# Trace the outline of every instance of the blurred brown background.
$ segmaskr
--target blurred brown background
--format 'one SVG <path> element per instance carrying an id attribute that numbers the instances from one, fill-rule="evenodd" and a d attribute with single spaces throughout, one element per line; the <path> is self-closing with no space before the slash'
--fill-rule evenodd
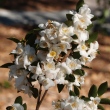
<path id="1" fill-rule="evenodd" d="M 88 74 L 88 75 L 85 80 L 85 85 L 82 87 L 81 94 L 87 95 L 87 93 L 91 85 L 94 84 L 98 86 L 103 82 L 108 81 L 110 88 L 110 35 L 108 34 L 102 34 L 100 30 L 99 31 L 98 39 L 100 46 L 100 53 L 94 61 L 93 60 L 91 64 L 87 64 L 94 69 L 90 70 L 86 70 Z M 0 9 L 2 13 L 3 11 L 2 16 L 4 13 L 4 15 L 9 11 L 19 11 L 19 13 L 23 13 L 21 12 L 24 11 L 29 12 L 27 11 L 36 12 L 41 11 L 47 13 L 45 12 L 49 12 L 54 13 L 55 11 L 59 12 L 65 10 L 74 10 L 77 2 L 79 0 L 53 0 L 55 1 L 49 0 L 17 0 L 19 1 L 11 0 L 0 0 Z M 36 27 L 37 26 L 33 24 L 31 25 L 25 24 L 27 25 L 21 25 L 19 22 L 19 25 L 14 24 L 12 25 L 8 25 L 4 23 L 0 22 L 0 65 L 5 64 L 3 63 L 11 62 L 13 61 L 13 57 L 8 54 L 16 47 L 16 44 L 6 39 L 6 38 L 11 37 L 16 37 L 20 39 L 24 37 L 28 31 Z M 36 101 L 34 98 L 30 98 L 26 95 L 22 93 L 17 93 L 15 89 L 14 88 L 14 81 L 8 82 L 8 69 L 4 69 L 0 68 L 0 110 L 5 110 L 6 106 L 12 105 L 15 98 L 20 95 L 23 97 L 24 102 L 26 102 L 28 106 L 28 110 L 35 110 L 35 107 Z M 53 110 L 52 106 L 51 105 L 52 100 L 56 100 L 59 98 L 65 98 L 69 95 L 66 92 L 66 88 L 61 94 L 57 93 L 57 88 L 51 88 L 48 92 L 46 97 L 44 101 L 43 100 L 43 104 L 40 109 L 41 110 Z M 107 92 L 107 93 L 102 96 L 103 97 L 105 97 L 110 98 L 110 91 Z M 91 0 L 86 0 L 87 4 L 91 4 Z M 107 108 L 104 110 L 110 110 L 110 106 L 104 106 Z M 0 14 L 1 21 L 4 20 L 4 19 Z M 96 30 L 97 29 L 100 27 L 96 26 Z M 96 2 L 94 4 L 96 5 L 96 9 L 97 7 Z M 57 16 L 57 15 L 58 14 L 54 15 Z M 5 13 L 4 12 L 5 9 Z"/>

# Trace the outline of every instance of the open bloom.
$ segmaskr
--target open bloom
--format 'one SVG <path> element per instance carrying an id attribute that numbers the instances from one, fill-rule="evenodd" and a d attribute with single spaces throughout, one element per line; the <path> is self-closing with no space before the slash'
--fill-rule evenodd
<path id="1" fill-rule="evenodd" d="M 11 52 L 11 53 L 19 55 L 23 53 L 24 49 L 24 46 L 20 43 L 18 43 L 16 49 Z"/>
<path id="2" fill-rule="evenodd" d="M 74 14 L 73 19 L 75 29 L 76 28 L 78 28 L 79 27 L 83 29 L 87 29 L 87 25 L 88 27 L 91 23 L 92 25 L 91 18 L 95 17 L 91 14 L 91 11 L 88 7 L 88 6 L 84 4 L 79 10 L 79 13 Z"/>
<path id="3" fill-rule="evenodd" d="M 24 110 L 23 106 L 18 103 L 14 103 L 12 106 L 12 110 Z"/>
<path id="4" fill-rule="evenodd" d="M 48 78 L 43 77 L 45 76 L 40 76 L 38 80 L 39 80 L 39 83 L 43 85 L 45 89 L 46 90 L 47 90 L 51 87 L 55 86 L 55 85 L 54 81 Z"/>

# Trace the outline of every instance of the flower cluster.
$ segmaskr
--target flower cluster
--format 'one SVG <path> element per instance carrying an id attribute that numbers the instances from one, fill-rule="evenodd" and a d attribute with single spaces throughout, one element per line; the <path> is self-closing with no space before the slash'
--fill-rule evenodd
<path id="1" fill-rule="evenodd" d="M 10 70 L 9 75 L 9 79 L 15 78 L 15 86 L 18 91 L 22 91 L 30 96 L 33 94 L 32 89 L 31 89 L 33 86 L 30 80 L 37 81 L 42 85 L 44 86 L 45 90 L 47 90 L 51 87 L 59 84 L 66 85 L 69 91 L 72 90 L 74 85 L 79 87 L 80 86 L 85 83 L 84 82 L 84 78 L 86 75 L 83 69 L 82 69 L 85 65 L 87 62 L 91 62 L 96 56 L 97 51 L 99 46 L 97 41 L 91 42 L 90 41 L 89 33 L 87 29 L 89 25 L 93 24 L 92 23 L 91 20 L 93 17 L 90 10 L 87 5 L 84 4 L 79 10 L 79 13 L 70 11 L 67 15 L 71 16 L 71 26 L 66 23 L 60 23 L 56 21 L 50 21 L 50 20 L 45 24 L 39 24 L 39 26 L 38 26 L 40 30 L 38 34 L 37 38 L 35 38 L 33 42 L 35 42 L 31 46 L 29 42 L 28 44 L 28 38 L 25 38 L 25 41 L 18 42 L 17 45 L 16 49 L 11 52 L 12 55 L 13 53 L 15 57 L 13 65 L 9 66 Z M 32 64 L 35 63 L 34 65 Z"/>
<path id="2" fill-rule="evenodd" d="M 9 80 L 15 79 L 15 88 L 16 88 L 18 92 L 23 92 L 27 94 L 36 98 L 38 97 L 38 104 L 42 102 L 42 98 L 40 101 L 41 89 L 41 87 L 38 95 L 38 89 L 34 87 L 33 82 L 37 81 L 40 85 L 40 88 L 42 85 L 46 91 L 51 87 L 57 85 L 58 89 L 60 93 L 65 85 L 70 95 L 69 99 L 64 100 L 60 100 L 56 102 L 53 102 L 53 106 L 55 107 L 55 110 L 95 110 L 99 109 L 97 107 L 100 101 L 100 100 L 99 96 L 103 94 L 107 88 L 107 82 L 103 83 L 99 88 L 97 92 L 97 87 L 93 85 L 90 90 L 89 93 L 89 99 L 88 97 L 87 100 L 82 99 L 84 98 L 79 97 L 79 90 L 80 86 L 84 84 L 84 80 L 86 75 L 87 75 L 85 71 L 84 72 L 84 68 L 90 68 L 86 66 L 87 63 L 92 61 L 95 58 L 98 51 L 99 44 L 96 40 L 96 36 L 94 37 L 93 35 L 89 35 L 89 31 L 88 31 L 92 24 L 92 18 L 94 17 L 91 13 L 91 11 L 86 4 L 84 4 L 75 12 L 71 11 L 66 15 L 67 17 L 67 21 L 63 23 L 58 23 L 60 22 L 48 20 L 48 22 L 44 24 L 39 24 L 37 29 L 35 29 L 27 34 L 24 39 L 20 40 L 13 38 L 7 38 L 17 43 L 17 45 L 16 49 L 11 52 L 10 54 L 14 55 L 14 59 L 13 63 L 8 63 L 1 66 L 2 67 L 7 67 L 10 69 L 9 74 Z M 11 107 L 15 107 L 17 109 L 18 105 L 21 109 L 23 107 L 16 104 L 15 104 Z M 100 88 L 104 87 L 105 86 L 106 87 L 103 92 L 100 92 Z M 92 94 L 91 96 L 91 91 L 95 91 L 96 95 Z"/>
<path id="3" fill-rule="evenodd" d="M 55 110 L 97 110 L 98 109 L 97 107 L 98 103 L 99 105 L 100 99 L 99 97 L 93 98 L 95 97 L 90 97 L 90 100 L 88 101 L 83 101 L 85 100 L 78 98 L 80 97 L 74 96 L 70 96 L 69 98 L 65 100 L 61 100 L 57 101 L 58 102 L 53 101 L 53 105 L 55 108 Z"/>

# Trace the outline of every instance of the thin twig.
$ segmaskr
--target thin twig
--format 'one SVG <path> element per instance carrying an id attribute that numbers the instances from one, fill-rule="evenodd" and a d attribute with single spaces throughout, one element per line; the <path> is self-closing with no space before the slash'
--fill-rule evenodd
<path id="1" fill-rule="evenodd" d="M 36 110 L 40 109 L 39 108 L 40 100 L 42 89 L 42 84 L 40 84 L 39 92 L 37 102 L 36 106 Z"/>
<path id="2" fill-rule="evenodd" d="M 61 62 L 65 62 L 67 57 L 70 55 L 71 51 L 72 50 L 68 50 L 67 54 L 65 55 Z"/>
<path id="3" fill-rule="evenodd" d="M 40 105 L 41 104 L 43 100 L 46 95 L 48 90 L 45 90 L 45 91 L 40 101 Z"/>

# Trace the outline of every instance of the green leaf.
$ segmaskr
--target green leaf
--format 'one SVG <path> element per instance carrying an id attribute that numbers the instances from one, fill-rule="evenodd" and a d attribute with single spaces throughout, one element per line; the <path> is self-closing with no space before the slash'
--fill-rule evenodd
<path id="1" fill-rule="evenodd" d="M 91 100 L 87 97 L 83 96 L 81 96 L 81 100 L 82 99 L 85 101 L 89 101 Z"/>
<path id="2" fill-rule="evenodd" d="M 82 76 L 85 74 L 84 70 L 78 69 L 74 71 L 74 74 Z"/>
<path id="3" fill-rule="evenodd" d="M 72 39 L 77 39 L 78 38 L 76 34 L 70 37 L 74 38 Z"/>
<path id="4" fill-rule="evenodd" d="M 92 21 L 99 20 L 99 18 L 95 16 L 90 20 Z"/>
<path id="5" fill-rule="evenodd" d="M 100 102 L 100 104 L 109 104 L 110 106 L 110 99 L 104 98 L 102 98 Z"/>
<path id="6" fill-rule="evenodd" d="M 22 105 L 22 98 L 23 97 L 19 96 L 15 99 L 15 102 L 13 103 L 18 103 Z"/>
<path id="7" fill-rule="evenodd" d="M 63 84 L 57 84 L 58 91 L 59 93 L 63 90 L 64 86 Z"/>
<path id="8" fill-rule="evenodd" d="M 87 27 L 87 31 L 89 31 L 93 26 L 93 24 L 91 24 Z"/>
<path id="9" fill-rule="evenodd" d="M 65 21 L 65 24 L 68 26 L 72 26 L 73 25 L 73 21 L 67 20 L 69 21 Z"/>
<path id="10" fill-rule="evenodd" d="M 35 32 L 34 31 L 30 31 L 30 33 L 29 31 L 25 37 L 26 43 L 26 44 L 30 44 L 28 45 L 32 46 L 36 43 L 35 42 L 37 36 Z"/>
<path id="11" fill-rule="evenodd" d="M 33 87 L 31 87 L 33 97 L 36 98 L 38 97 L 38 89 Z"/>
<path id="12" fill-rule="evenodd" d="M 37 66 L 37 65 L 39 61 L 33 61 L 35 62 L 31 63 L 31 66 Z"/>
<path id="13" fill-rule="evenodd" d="M 100 96 L 104 94 L 107 90 L 108 86 L 108 84 L 109 83 L 105 82 L 101 84 L 98 89 L 98 96 Z"/>
<path id="14" fill-rule="evenodd" d="M 76 94 L 72 91 L 70 89 L 69 94 L 71 96 L 76 96 Z"/>
<path id="15" fill-rule="evenodd" d="M 96 97 L 97 95 L 97 87 L 94 85 L 92 85 L 89 91 L 88 96 L 91 97 Z"/>
<path id="16" fill-rule="evenodd" d="M 73 58 L 75 59 L 79 59 L 81 56 L 79 52 L 74 52 L 72 55 Z"/>
<path id="17" fill-rule="evenodd" d="M 84 3 L 84 0 L 79 0 L 76 6 L 76 11 L 79 12 L 80 6 L 81 8 Z"/>
<path id="18" fill-rule="evenodd" d="M 27 110 L 27 106 L 25 102 L 23 105 L 24 109 L 25 110 Z"/>
<path id="19" fill-rule="evenodd" d="M 98 105 L 98 109 L 102 110 L 106 110 L 102 107 L 104 106 Z"/>
<path id="20" fill-rule="evenodd" d="M 2 65 L 1 64 L 0 68 L 7 68 L 12 65 L 14 65 L 14 63 L 7 63 Z"/>
<path id="21" fill-rule="evenodd" d="M 71 21 L 72 21 L 72 19 L 73 15 L 71 14 L 66 14 L 67 19 Z"/>
<path id="22" fill-rule="evenodd" d="M 87 69 L 91 69 L 93 68 L 83 65 L 82 66 L 82 67 Z"/>
<path id="23" fill-rule="evenodd" d="M 21 41 L 13 37 L 11 38 L 6 38 L 16 43 L 19 43 Z"/>
<path id="24" fill-rule="evenodd" d="M 78 88 L 74 85 L 74 93 L 77 95 L 75 96 L 79 96 L 80 93 Z"/>
<path id="25" fill-rule="evenodd" d="M 74 82 L 75 80 L 75 79 L 74 75 L 70 74 L 69 75 L 67 74 L 65 78 L 65 80 L 68 80 L 70 82 Z"/>
<path id="26" fill-rule="evenodd" d="M 13 110 L 13 107 L 12 106 L 8 106 L 7 105 L 6 110 Z"/>
<path id="27" fill-rule="evenodd" d="M 92 33 L 89 37 L 89 39 L 85 42 L 89 43 L 93 42 L 97 40 L 98 33 Z"/>

